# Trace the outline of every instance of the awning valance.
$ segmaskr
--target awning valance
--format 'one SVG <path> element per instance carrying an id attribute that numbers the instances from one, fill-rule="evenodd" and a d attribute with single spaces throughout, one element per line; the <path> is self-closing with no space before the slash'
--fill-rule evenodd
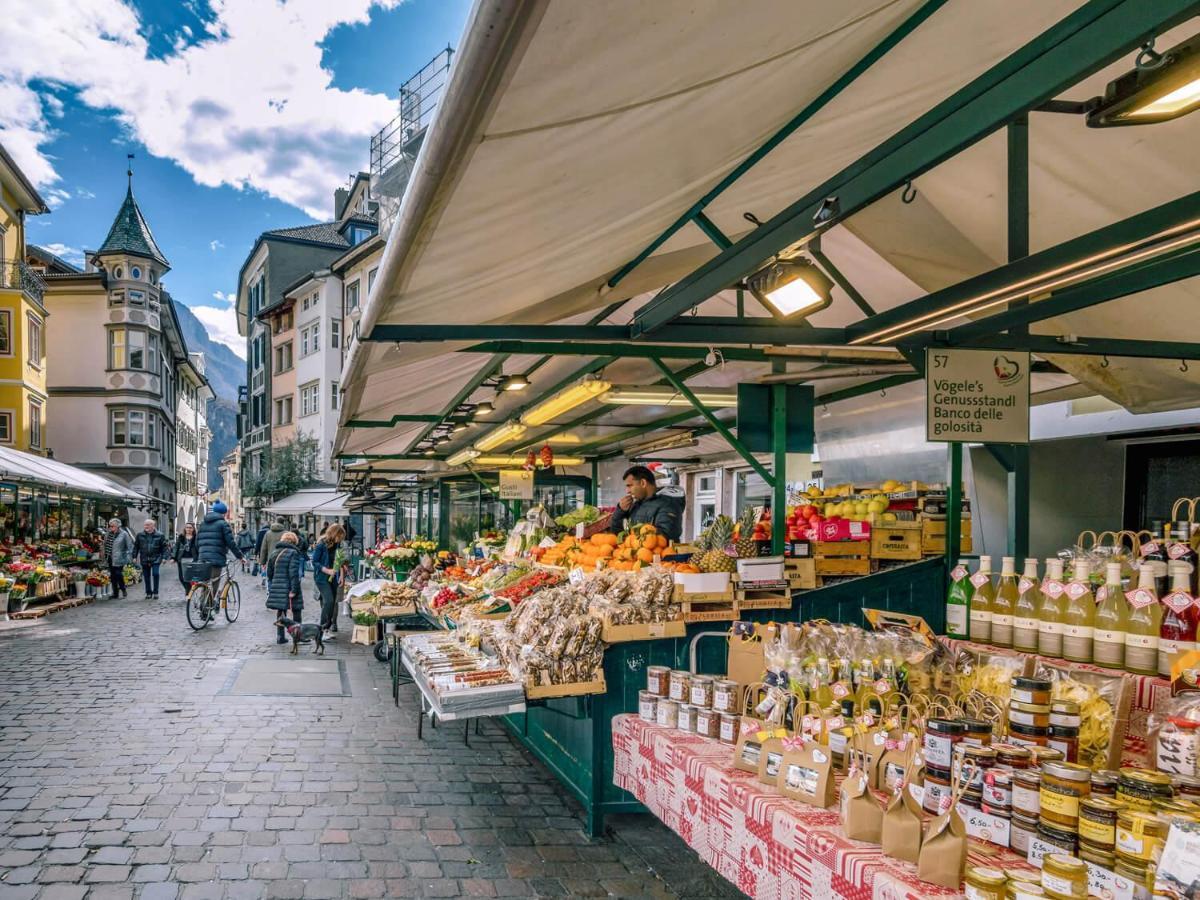
<path id="1" fill-rule="evenodd" d="M 295 493 L 273 503 L 264 510 L 274 515 L 297 516 L 311 514 L 318 516 L 345 517 L 351 514 L 345 505 L 348 495 L 333 489 L 303 489 Z"/>
<path id="2" fill-rule="evenodd" d="M 42 486 L 94 498 L 133 503 L 141 502 L 148 499 L 140 493 L 101 474 L 54 460 L 10 448 L 0 447 L 0 480 Z"/>

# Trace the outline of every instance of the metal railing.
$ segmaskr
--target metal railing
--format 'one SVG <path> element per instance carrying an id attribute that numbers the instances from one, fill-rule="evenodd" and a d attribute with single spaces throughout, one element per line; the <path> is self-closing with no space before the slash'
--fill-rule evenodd
<path id="1" fill-rule="evenodd" d="M 43 305 L 43 301 L 46 284 L 40 275 L 27 265 L 23 260 L 15 259 L 0 260 L 0 288 L 19 289 L 25 293 L 28 297 L 39 305 Z"/>
<path id="2" fill-rule="evenodd" d="M 371 174 L 378 177 L 386 172 L 404 157 L 405 151 L 429 124 L 448 80 L 453 50 L 448 46 L 399 88 L 400 114 L 371 138 L 370 153 Z"/>

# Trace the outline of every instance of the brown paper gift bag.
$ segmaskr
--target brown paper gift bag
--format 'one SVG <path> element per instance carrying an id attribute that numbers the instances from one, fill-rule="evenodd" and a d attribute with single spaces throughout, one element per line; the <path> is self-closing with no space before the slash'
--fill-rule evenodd
<path id="1" fill-rule="evenodd" d="M 758 684 L 762 682 L 766 666 L 764 656 L 764 644 L 756 629 L 755 633 L 747 635 L 744 629 L 730 634 L 728 646 L 727 671 L 729 680 L 737 681 L 744 689 L 748 686 Z"/>
<path id="2" fill-rule="evenodd" d="M 953 790 L 950 807 L 931 822 L 920 850 L 918 861 L 918 878 L 949 888 L 958 889 L 962 883 L 967 853 L 967 837 L 965 825 L 955 808 L 962 793 L 973 777 L 974 766 L 967 766 Z"/>
<path id="3" fill-rule="evenodd" d="M 834 803 L 834 778 L 831 758 L 827 748 L 800 735 L 783 739 L 783 755 L 777 781 L 777 790 L 784 796 L 814 806 L 827 809 Z"/>
<path id="4" fill-rule="evenodd" d="M 775 726 L 756 716 L 754 711 L 766 694 L 766 687 L 759 682 L 750 686 L 746 691 L 733 762 L 736 769 L 754 774 L 758 774 L 762 751 L 762 744 L 769 737 Z"/>
<path id="5" fill-rule="evenodd" d="M 900 778 L 887 804 L 882 823 L 881 848 L 886 855 L 913 863 L 918 864 L 923 835 L 922 809 L 908 788 L 907 773 L 917 767 L 915 745 L 909 744 L 907 751 L 908 761 L 904 775 Z"/>
<path id="6" fill-rule="evenodd" d="M 863 735 L 857 735 L 850 750 L 853 761 L 851 770 L 843 782 L 841 790 L 840 807 L 843 830 L 848 838 L 875 844 L 880 844 L 884 810 L 871 792 L 869 785 L 869 777 L 864 767 Z"/>

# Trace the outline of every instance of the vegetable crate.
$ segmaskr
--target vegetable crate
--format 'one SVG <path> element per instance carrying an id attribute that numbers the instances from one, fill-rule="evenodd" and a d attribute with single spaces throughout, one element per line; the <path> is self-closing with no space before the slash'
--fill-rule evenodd
<path id="1" fill-rule="evenodd" d="M 815 558 L 792 558 L 786 559 L 784 573 L 791 589 L 814 589 L 820 586 L 821 581 L 816 572 Z"/>
<path id="2" fill-rule="evenodd" d="M 375 634 L 376 628 L 372 625 L 355 625 L 352 632 L 351 643 L 354 644 L 373 645 L 375 642 Z"/>
<path id="3" fill-rule="evenodd" d="M 918 522 L 897 522 L 879 524 L 872 529 L 871 542 L 871 556 L 876 559 L 887 560 L 914 561 L 922 559 L 922 525 Z"/>
<path id="4" fill-rule="evenodd" d="M 732 587 L 721 593 L 683 593 L 677 585 L 675 599 L 682 607 L 684 622 L 732 621 L 737 617 L 736 594 Z"/>
<path id="5" fill-rule="evenodd" d="M 607 689 L 606 683 L 602 673 L 598 672 L 598 678 L 591 681 L 544 685 L 533 685 L 526 683 L 525 688 L 526 698 L 530 700 L 606 693 Z"/>
<path id="6" fill-rule="evenodd" d="M 861 576 L 870 574 L 876 570 L 878 561 L 871 558 L 871 542 L 863 540 L 854 541 L 834 542 L 818 541 L 813 544 L 816 574 L 822 576 Z"/>
<path id="7" fill-rule="evenodd" d="M 772 590 L 736 589 L 736 601 L 738 611 L 747 610 L 770 609 L 791 609 L 792 601 L 789 589 L 782 589 Z"/>
<path id="8" fill-rule="evenodd" d="M 939 555 L 945 553 L 946 537 L 946 518 L 934 519 L 923 517 L 921 521 L 921 549 L 923 555 Z M 960 553 L 971 553 L 973 548 L 971 533 L 971 518 L 964 517 L 961 521 Z"/>
<path id="9" fill-rule="evenodd" d="M 612 624 L 606 616 L 603 622 L 601 639 L 606 645 L 634 641 L 684 637 L 686 633 L 686 625 L 683 619 L 657 623 L 622 624 L 618 625 Z"/>

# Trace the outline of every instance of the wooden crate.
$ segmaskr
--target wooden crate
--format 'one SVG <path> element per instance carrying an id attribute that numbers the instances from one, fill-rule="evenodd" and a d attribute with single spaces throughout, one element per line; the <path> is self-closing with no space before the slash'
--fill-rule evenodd
<path id="1" fill-rule="evenodd" d="M 359 625 L 355 624 L 353 628 L 351 639 L 351 644 L 358 644 L 370 646 L 375 643 L 375 637 L 376 627 L 373 625 Z"/>
<path id="2" fill-rule="evenodd" d="M 870 541 L 827 542 L 819 541 L 814 544 L 814 558 L 816 574 L 820 576 L 859 576 L 871 574 L 877 568 L 878 562 L 870 557 Z"/>
<path id="3" fill-rule="evenodd" d="M 749 589 L 736 591 L 736 602 L 738 611 L 766 609 L 790 609 L 792 605 L 790 590 L 784 587 L 783 589 L 761 590 Z"/>
<path id="4" fill-rule="evenodd" d="M 603 642 L 611 644 L 634 641 L 682 637 L 686 636 L 686 624 L 682 619 L 659 623 L 650 623 L 615 625 L 611 624 L 606 618 L 602 627 L 601 638 Z"/>
<path id="5" fill-rule="evenodd" d="M 873 525 L 871 539 L 871 556 L 877 559 L 915 561 L 922 558 L 922 527 L 920 522 L 897 522 Z"/>
<path id="6" fill-rule="evenodd" d="M 574 696 L 606 693 L 606 683 L 602 675 L 598 680 L 586 682 L 579 682 L 550 685 L 533 686 L 526 684 L 525 691 L 527 699 L 537 699 Z"/>
<path id="7" fill-rule="evenodd" d="M 944 518 L 939 519 L 921 518 L 921 550 L 923 555 L 944 555 L 946 542 L 946 522 Z M 973 548 L 971 532 L 971 520 L 963 517 L 961 524 L 960 553 L 971 553 Z"/>
<path id="8" fill-rule="evenodd" d="M 785 560 L 785 575 L 791 589 L 814 589 L 820 586 L 821 581 L 816 572 L 815 558 L 810 557 L 805 558 L 790 558 Z"/>
<path id="9" fill-rule="evenodd" d="M 728 596 L 718 595 L 687 594 L 687 599 L 679 602 L 682 608 L 682 618 L 685 623 L 700 622 L 732 621 L 737 618 L 736 599 L 731 589 Z"/>

